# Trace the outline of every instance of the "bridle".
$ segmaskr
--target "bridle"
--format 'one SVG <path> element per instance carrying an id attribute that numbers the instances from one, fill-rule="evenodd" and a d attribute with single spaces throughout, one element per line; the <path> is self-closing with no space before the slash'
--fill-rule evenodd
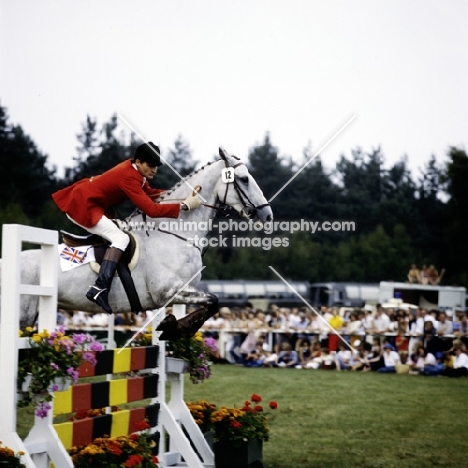
<path id="1" fill-rule="evenodd" d="M 226 202 L 229 188 L 232 185 L 242 203 L 245 208 L 249 208 L 249 212 L 245 214 L 247 214 L 249 218 L 259 210 L 263 209 L 265 207 L 270 206 L 270 203 L 267 203 L 259 205 L 255 205 L 251 200 L 248 195 L 239 184 L 235 177 L 233 183 L 225 183 L 226 187 L 223 200 L 219 199 L 220 204 L 225 207 L 227 206 Z M 240 166 L 244 165 L 243 161 L 238 163 L 232 166 L 229 166 L 227 162 L 225 162 L 226 168 L 231 167 L 234 169 Z"/>
<path id="2" fill-rule="evenodd" d="M 266 203 L 259 205 L 255 205 L 234 177 L 234 181 L 225 184 L 226 188 L 223 199 L 217 198 L 217 203 L 213 205 L 206 203 L 202 203 L 203 206 L 216 210 L 220 214 L 226 217 L 230 216 L 231 207 L 226 202 L 230 186 L 232 185 L 238 196 L 244 208 L 248 208 L 250 210 L 246 214 L 249 219 L 258 211 L 270 205 L 270 203 Z M 140 213 L 142 216 L 146 227 L 146 214 L 138 209 L 126 219 L 131 219 L 134 215 Z M 234 169 L 246 164 L 240 161 L 231 167 L 225 160 L 226 168 L 230 167 Z M 168 198 L 160 201 L 169 202 L 181 202 L 185 199 L 172 199 Z M 195 186 L 193 192 L 195 193 L 201 191 L 201 186 Z M 160 231 L 169 234 L 175 235 L 174 233 L 157 228 Z M 185 240 L 182 236 L 177 235 L 175 236 Z M 149 235 L 148 231 L 145 227 L 146 234 Z"/>

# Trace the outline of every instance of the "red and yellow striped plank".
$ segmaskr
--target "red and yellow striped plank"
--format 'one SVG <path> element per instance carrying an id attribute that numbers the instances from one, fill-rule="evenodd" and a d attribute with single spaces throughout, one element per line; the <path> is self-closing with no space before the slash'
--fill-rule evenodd
<path id="1" fill-rule="evenodd" d="M 150 374 L 145 376 L 136 377 L 106 381 L 73 385 L 67 391 L 55 393 L 54 405 L 54 416 L 62 414 L 66 414 L 89 409 L 98 409 L 110 406 L 115 406 L 144 399 L 157 397 L 158 374 Z"/>

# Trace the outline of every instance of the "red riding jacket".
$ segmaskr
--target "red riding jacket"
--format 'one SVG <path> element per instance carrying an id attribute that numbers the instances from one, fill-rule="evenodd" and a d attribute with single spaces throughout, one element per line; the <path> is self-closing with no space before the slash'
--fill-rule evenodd
<path id="1" fill-rule="evenodd" d="M 180 204 L 155 204 L 151 197 L 155 197 L 164 190 L 152 189 L 142 175 L 132 165 L 132 160 L 126 160 L 101 175 L 81 180 L 72 185 L 54 193 L 52 197 L 59 208 L 79 224 L 85 227 L 93 227 L 112 207 L 129 198 L 138 208 L 152 218 L 161 217 L 178 218 L 180 210 Z"/>

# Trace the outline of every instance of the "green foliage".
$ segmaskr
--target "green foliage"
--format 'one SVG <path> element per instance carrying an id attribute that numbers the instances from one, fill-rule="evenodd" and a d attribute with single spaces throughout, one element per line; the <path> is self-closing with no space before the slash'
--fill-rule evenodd
<path id="1" fill-rule="evenodd" d="M 161 185 L 157 185 L 157 188 L 162 188 L 167 189 L 171 188 L 179 182 L 180 180 L 179 176 L 169 167 L 172 166 L 180 175 L 184 177 L 190 174 L 196 169 L 197 161 L 193 160 L 192 153 L 189 145 L 180 134 L 174 142 L 174 147 L 169 150 L 168 154 L 165 158 L 168 164 L 164 164 L 158 171 L 158 180 Z"/>
<path id="2" fill-rule="evenodd" d="M 253 177 L 257 180 L 267 199 L 275 197 L 271 202 L 275 220 L 350 221 L 355 222 L 356 230 L 352 232 L 277 233 L 288 238 L 288 247 L 263 248 L 259 247 L 209 249 L 204 258 L 205 265 L 204 278 L 224 278 L 267 279 L 273 277 L 268 265 L 275 266 L 291 279 L 317 281 L 333 280 L 352 281 L 404 280 L 409 264 L 435 264 L 440 268 L 446 268 L 444 283 L 468 285 L 468 245 L 465 240 L 468 224 L 466 213 L 468 208 L 468 157 L 465 150 L 457 148 L 449 149 L 449 161 L 446 167 L 439 166 L 432 155 L 417 180 L 413 181 L 405 157 L 388 168 L 384 167 L 385 158 L 380 148 L 367 152 L 359 148 L 352 150 L 350 158 L 343 155 L 332 173 L 325 171 L 319 159 L 312 160 L 310 148 L 304 148 L 302 163 L 296 165 L 290 157 L 282 156 L 267 132 L 261 144 L 252 147 L 248 155 L 248 166 Z M 20 127 L 9 123 L 6 108 L 0 107 L 0 222 L 5 223 L 21 223 L 53 229 L 64 229 L 77 233 L 82 231 L 66 219 L 51 201 L 50 196 L 55 190 L 82 178 L 102 173 L 127 158 L 131 158 L 139 141 L 120 130 L 116 114 L 102 125 L 88 115 L 77 136 L 78 145 L 73 167 L 67 167 L 62 180 L 56 178 L 55 171 L 47 168 L 47 159 Z M 193 160 L 189 144 L 179 135 L 166 157 L 170 164 L 183 176 L 192 172 L 197 162 Z M 163 166 L 151 183 L 160 188 L 170 188 L 179 179 L 168 166 Z M 122 219 L 135 209 L 129 201 L 115 208 Z M 447 192 L 448 202 L 441 199 L 442 189 Z"/>
<path id="3" fill-rule="evenodd" d="M 21 126 L 8 123 L 7 109 L 0 105 L 0 204 L 5 210 L 9 204 L 20 205 L 25 215 L 33 217 L 38 215 L 43 205 L 49 198 L 55 187 L 55 170 L 47 167 L 47 156 L 40 151 L 32 140 L 23 130 Z"/>

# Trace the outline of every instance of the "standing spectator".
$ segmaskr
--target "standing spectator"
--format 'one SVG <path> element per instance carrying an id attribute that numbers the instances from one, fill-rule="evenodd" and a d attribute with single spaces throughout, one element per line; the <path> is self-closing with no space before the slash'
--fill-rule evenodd
<path id="1" fill-rule="evenodd" d="M 412 320 L 410 320 L 409 327 L 409 333 L 410 337 L 409 344 L 409 350 L 412 350 L 417 342 L 421 342 L 424 334 L 424 324 L 423 309 L 419 308 L 416 311 L 416 317 Z"/>
<path id="2" fill-rule="evenodd" d="M 468 336 L 468 322 L 466 313 L 463 313 L 459 315 L 459 322 L 457 325 L 457 330 L 455 330 L 453 334 L 457 337 L 464 337 Z"/>
<path id="3" fill-rule="evenodd" d="M 381 304 L 377 304 L 376 309 L 376 317 L 374 321 L 374 334 L 381 335 L 389 331 L 391 325 L 391 321 L 389 317 L 385 312 Z"/>
<path id="4" fill-rule="evenodd" d="M 389 343 L 386 343 L 383 348 L 384 348 L 383 355 L 384 366 L 378 369 L 378 372 L 383 373 L 395 373 L 395 366 L 401 363 L 401 361 L 398 353 L 393 350 L 393 346 Z"/>
<path id="5" fill-rule="evenodd" d="M 437 336 L 451 335 L 453 332 L 453 326 L 452 321 L 451 321 L 447 319 L 447 315 L 445 311 L 439 311 L 438 316 Z"/>

